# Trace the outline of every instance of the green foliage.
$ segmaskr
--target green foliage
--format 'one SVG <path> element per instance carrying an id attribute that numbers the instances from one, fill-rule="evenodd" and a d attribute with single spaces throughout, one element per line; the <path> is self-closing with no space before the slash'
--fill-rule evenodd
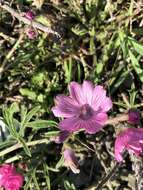
<path id="1" fill-rule="evenodd" d="M 142 104 L 143 65 L 142 67 L 143 46 L 142 39 L 143 34 L 142 23 L 142 14 L 140 4 L 132 0 L 120 0 L 116 1 L 98 0 L 52 0 L 48 1 L 36 0 L 15 0 L 11 2 L 11 7 L 17 10 L 21 15 L 28 10 L 33 10 L 36 16 L 34 20 L 60 33 L 61 39 L 54 35 L 45 33 L 41 30 L 33 29 L 39 35 L 34 39 L 29 39 L 26 33 L 27 26 L 22 22 L 14 19 L 4 10 L 0 8 L 1 17 L 0 22 L 0 100 L 0 119 L 5 123 L 6 127 L 0 127 L 0 163 L 6 162 L 25 163 L 27 168 L 24 172 L 25 180 L 24 190 L 34 189 L 38 190 L 43 189 L 53 190 L 57 189 L 74 190 L 78 189 L 77 178 L 84 187 L 86 187 L 95 180 L 95 183 L 110 170 L 110 163 L 112 151 L 104 142 L 109 133 L 113 132 L 112 137 L 115 137 L 115 132 L 116 128 L 107 130 L 100 134 L 91 137 L 81 132 L 78 138 L 89 143 L 89 149 L 84 148 L 83 143 L 77 143 L 75 138 L 70 136 L 69 141 L 82 159 L 81 165 L 82 173 L 80 177 L 76 175 L 72 176 L 69 170 L 65 170 L 62 152 L 65 146 L 54 144 L 54 139 L 59 133 L 58 125 L 59 121 L 54 118 L 51 109 L 54 105 L 54 99 L 57 94 L 67 93 L 68 84 L 72 81 L 77 81 L 81 83 L 85 79 L 104 86 L 107 90 L 113 101 L 114 109 L 110 114 L 114 116 L 131 108 L 140 108 Z M 95 157 L 95 152 L 89 152 L 94 143 L 97 144 L 96 151 L 98 160 L 90 162 L 85 160 L 90 157 Z M 123 189 L 122 184 L 126 184 L 120 178 L 118 187 L 113 179 L 113 184 L 108 188 L 112 189 Z M 104 163 L 102 156 L 103 149 L 107 149 L 103 157 L 107 157 L 107 162 Z M 5 152 L 14 146 L 19 146 L 15 151 Z M 94 170 L 94 166 L 98 168 L 101 164 L 102 172 Z M 18 44 L 19 34 L 23 34 L 22 40 Z M 38 3 L 42 5 L 40 9 L 33 2 Z M 97 150 L 104 144 L 102 150 Z M 121 97 L 126 96 L 126 101 Z M 112 144 L 115 139 L 108 143 Z M 88 176 L 88 183 L 86 176 Z"/>
<path id="2" fill-rule="evenodd" d="M 65 180 L 64 182 L 64 186 L 66 190 L 76 190 L 75 186 L 73 185 L 75 184 L 70 184 L 69 181 Z"/>

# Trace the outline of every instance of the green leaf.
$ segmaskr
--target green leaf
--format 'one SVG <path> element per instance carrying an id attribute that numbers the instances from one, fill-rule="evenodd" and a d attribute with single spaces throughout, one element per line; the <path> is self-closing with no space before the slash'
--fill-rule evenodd
<path id="1" fill-rule="evenodd" d="M 9 111 L 11 114 L 12 115 L 17 112 L 19 111 L 19 107 L 17 103 L 16 102 L 12 104 L 11 103 L 11 107 L 10 105 Z"/>
<path id="2" fill-rule="evenodd" d="M 21 115 L 21 125 L 23 125 L 22 122 L 24 122 L 27 114 L 27 108 L 26 107 L 22 105 L 21 108 L 20 117 Z"/>
<path id="3" fill-rule="evenodd" d="M 71 28 L 73 29 L 71 29 L 73 33 L 79 36 L 83 36 L 84 35 L 88 32 L 87 29 L 86 29 L 80 25 L 79 24 L 73 27 Z"/>
<path id="4" fill-rule="evenodd" d="M 47 189 L 50 190 L 51 190 L 50 179 L 48 168 L 47 164 L 45 162 L 43 165 L 45 177 L 46 179 Z"/>
<path id="5" fill-rule="evenodd" d="M 141 65 L 140 65 L 138 60 L 130 50 L 129 49 L 129 54 L 132 66 L 139 77 L 140 81 L 143 82 L 143 69 L 141 67 Z"/>
<path id="6" fill-rule="evenodd" d="M 96 73 L 99 74 L 103 71 L 103 65 L 104 67 L 103 63 L 99 62 L 101 63 L 97 63 L 96 66 Z"/>
<path id="7" fill-rule="evenodd" d="M 44 137 L 53 137 L 58 135 L 59 133 L 59 131 L 50 131 L 45 133 L 44 132 Z"/>
<path id="8" fill-rule="evenodd" d="M 17 131 L 16 131 L 18 122 L 15 118 L 14 120 L 13 114 L 19 111 L 19 108 L 17 103 L 13 103 L 9 108 L 3 108 L 3 115 L 4 121 L 6 125 L 6 126 L 10 133 L 13 137 L 17 138 Z"/>
<path id="9" fill-rule="evenodd" d="M 44 128 L 49 128 L 50 126 L 53 127 L 57 127 L 57 123 L 55 121 L 49 120 L 35 120 L 37 121 L 33 121 L 28 123 L 28 127 L 30 127 L 34 129 L 38 129 L 36 130 Z"/>
<path id="10" fill-rule="evenodd" d="M 22 114 L 23 114 L 22 118 L 23 120 L 22 119 L 21 124 L 20 135 L 23 136 L 24 135 L 24 131 L 27 126 L 29 122 L 35 114 L 39 111 L 40 107 L 38 106 L 35 107 L 30 111 L 27 113 L 27 110 L 22 110 Z"/>
<path id="11" fill-rule="evenodd" d="M 23 148 L 26 154 L 31 157 L 31 153 L 23 138 L 19 136 L 18 139 L 23 146 Z"/>
<path id="12" fill-rule="evenodd" d="M 131 108 L 133 108 L 135 104 L 135 100 L 137 95 L 137 90 L 136 92 L 135 87 L 134 83 L 131 87 L 131 90 L 129 91 L 130 99 L 130 104 Z"/>
<path id="13" fill-rule="evenodd" d="M 125 80 L 130 72 L 130 70 L 125 70 L 123 69 L 121 74 L 120 74 L 119 78 L 118 78 L 114 81 L 113 82 L 110 89 L 111 89 L 110 92 L 110 94 L 113 94 L 120 86 Z"/>
<path id="14" fill-rule="evenodd" d="M 138 42 L 134 39 L 130 37 L 128 37 L 129 41 L 129 43 L 135 50 L 135 51 L 141 55 L 143 55 L 143 44 L 142 44 Z"/>
<path id="15" fill-rule="evenodd" d="M 35 92 L 27 88 L 20 88 L 20 90 L 19 90 L 22 95 L 25 96 L 26 96 L 30 99 L 35 100 L 37 96 Z"/>
<path id="16" fill-rule="evenodd" d="M 64 181 L 64 186 L 66 190 L 76 190 L 75 186 L 73 186 L 75 185 L 71 183 L 70 185 L 69 181 L 65 180 Z"/>
<path id="17" fill-rule="evenodd" d="M 43 84 L 46 77 L 44 72 L 40 72 L 38 73 L 34 73 L 34 75 L 31 80 L 32 80 L 32 82 L 35 86 L 42 87 Z"/>
<path id="18" fill-rule="evenodd" d="M 34 183 L 35 188 L 36 190 L 40 190 L 39 184 L 37 180 L 36 173 L 36 169 L 37 168 L 33 169 L 32 176 Z"/>
<path id="19" fill-rule="evenodd" d="M 133 28 L 132 32 L 136 34 L 136 35 L 140 35 L 143 36 L 143 28 L 142 27 L 140 28 Z"/>
<path id="20" fill-rule="evenodd" d="M 60 159 L 56 165 L 56 169 L 58 169 L 63 166 L 64 160 L 63 154 Z"/>
<path id="21" fill-rule="evenodd" d="M 26 114 L 25 117 L 22 122 L 21 125 L 27 125 L 27 123 L 31 120 L 34 115 L 36 115 L 36 113 L 40 110 L 40 106 L 37 106 L 35 107 Z"/>
<path id="22" fill-rule="evenodd" d="M 36 21 L 41 23 L 41 24 L 45 25 L 49 27 L 51 27 L 51 23 L 50 19 L 47 18 L 49 17 L 42 15 L 40 15 L 36 17 Z"/>
<path id="23" fill-rule="evenodd" d="M 16 143 L 16 141 L 12 140 L 7 140 L 3 142 L 0 142 L 0 149 L 2 149 L 7 148 L 7 147 L 12 145 Z"/>

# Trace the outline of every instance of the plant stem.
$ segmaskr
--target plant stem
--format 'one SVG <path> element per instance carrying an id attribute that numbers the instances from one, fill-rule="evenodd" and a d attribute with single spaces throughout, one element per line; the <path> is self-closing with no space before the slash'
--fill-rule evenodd
<path id="1" fill-rule="evenodd" d="M 118 117 L 108 119 L 105 125 L 112 124 L 110 125 L 118 124 L 120 122 L 127 121 L 128 119 L 128 114 L 124 114 L 117 116 Z M 22 144 L 17 143 L 17 144 L 14 145 L 0 152 L 0 157 L 5 155 L 13 151 L 23 147 Z M 37 140 L 29 142 L 26 143 L 27 146 L 33 146 L 37 144 L 40 144 L 49 142 L 49 140 L 47 139 L 40 139 L 42 140 Z M 94 152 L 95 152 L 94 150 L 83 143 L 78 139 L 76 137 L 76 140 L 82 144 L 87 148 Z"/>
<path id="2" fill-rule="evenodd" d="M 22 158 L 22 156 L 18 155 L 16 155 L 12 157 L 6 160 L 5 159 L 5 163 L 11 163 Z"/>
<path id="3" fill-rule="evenodd" d="M 9 68 L 11 64 L 6 66 L 7 61 L 11 58 L 13 54 L 21 42 L 24 36 L 24 33 L 21 33 L 17 41 L 12 48 L 8 53 L 5 58 L 3 62 L 2 63 L 1 67 L 0 68 L 0 74 L 2 75 L 3 72 Z"/>
<path id="4" fill-rule="evenodd" d="M 0 152 L 0 157 L 1 157 L 13 151 L 23 147 L 22 144 L 18 143 L 14 145 L 8 148 L 7 148 L 4 150 Z M 37 140 L 29 142 L 26 143 L 27 146 L 33 146 L 38 144 L 47 143 L 50 141 L 47 139 L 39 139 L 41 140 Z"/>

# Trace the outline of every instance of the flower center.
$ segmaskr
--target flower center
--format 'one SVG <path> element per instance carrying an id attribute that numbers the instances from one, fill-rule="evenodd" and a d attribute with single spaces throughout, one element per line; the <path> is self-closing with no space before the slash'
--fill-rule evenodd
<path id="1" fill-rule="evenodd" d="M 89 120 L 87 119 L 91 118 L 92 114 L 93 116 L 93 111 L 91 107 L 87 104 L 85 104 L 81 107 L 79 117 L 80 118 L 84 120 Z"/>

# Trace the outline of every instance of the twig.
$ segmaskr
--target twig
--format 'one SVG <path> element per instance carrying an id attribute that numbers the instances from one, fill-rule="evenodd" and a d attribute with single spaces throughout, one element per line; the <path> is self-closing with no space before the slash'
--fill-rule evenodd
<path id="1" fill-rule="evenodd" d="M 103 185 L 114 175 L 115 175 L 117 169 L 120 167 L 121 163 L 118 163 L 118 161 L 112 169 L 107 176 L 106 175 L 98 185 L 96 188 L 96 190 L 102 190 Z"/>
<path id="2" fill-rule="evenodd" d="M 15 17 L 20 21 L 21 21 L 26 24 L 34 27 L 35 28 L 36 28 L 44 32 L 53 34 L 60 38 L 61 38 L 61 35 L 56 31 L 55 31 L 48 27 L 38 22 L 34 21 L 31 22 L 31 21 L 20 14 L 12 8 L 9 6 L 5 4 L 0 4 L 0 8 L 4 9 L 5 10 L 10 13 L 13 17 Z"/>
<path id="3" fill-rule="evenodd" d="M 112 178 L 115 174 L 118 168 L 120 167 L 121 163 L 119 163 L 117 162 L 110 172 L 102 179 L 100 183 L 96 186 L 96 183 L 94 183 L 90 186 L 89 187 L 84 189 L 85 190 L 102 190 L 104 185 L 108 182 L 107 181 L 111 179 L 111 176 Z"/>
<path id="4" fill-rule="evenodd" d="M 109 118 L 105 124 L 106 125 L 110 125 L 108 124 L 112 125 L 115 125 L 119 123 L 120 122 L 128 121 L 128 114 L 122 114 L 120 115 L 116 116 L 118 117 L 113 118 Z"/>
<path id="5" fill-rule="evenodd" d="M 80 140 L 76 137 L 75 136 L 75 140 L 76 140 L 82 145 L 86 148 L 90 150 L 95 153 L 95 150 L 91 148 L 86 144 Z"/>
<path id="6" fill-rule="evenodd" d="M 9 42 L 14 43 L 15 42 L 15 38 L 9 36 L 3 33 L 1 27 L 0 28 L 0 37 L 5 38 L 3 39 Z"/>
<path id="7" fill-rule="evenodd" d="M 143 188 L 143 158 L 138 156 L 136 156 L 132 154 L 131 157 L 133 164 L 133 169 L 135 172 L 135 179 L 136 177 L 135 185 L 135 189 L 138 190 L 142 190 Z"/>

